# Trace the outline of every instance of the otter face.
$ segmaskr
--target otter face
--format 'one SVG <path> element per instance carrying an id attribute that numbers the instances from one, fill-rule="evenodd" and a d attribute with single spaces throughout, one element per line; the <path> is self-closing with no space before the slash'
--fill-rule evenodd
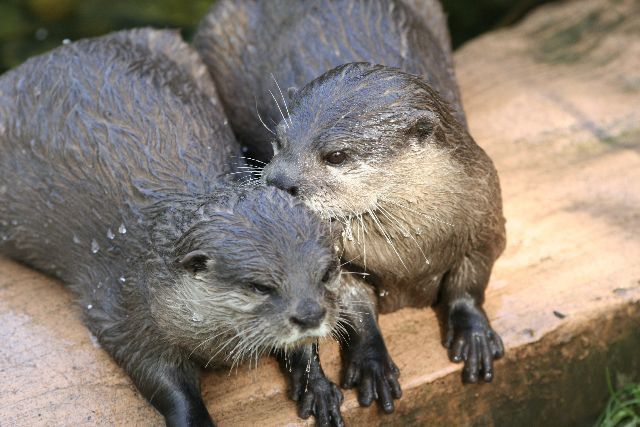
<path id="1" fill-rule="evenodd" d="M 280 188 L 303 199 L 307 205 L 326 218 L 346 218 L 376 209 L 380 201 L 396 195 L 417 182 L 416 163 L 421 170 L 440 166 L 430 165 L 430 157 L 440 132 L 441 117 L 451 117 L 448 108 L 420 78 L 391 68 L 362 63 L 343 65 L 316 79 L 296 94 L 290 109 L 290 117 L 284 118 L 278 126 L 274 143 L 274 157 L 261 174 L 266 183 Z"/>
<path id="2" fill-rule="evenodd" d="M 174 318 L 162 321 L 164 328 L 189 327 L 182 332 L 187 349 L 205 358 L 235 362 L 256 357 L 263 352 L 294 347 L 329 335 L 336 326 L 339 310 L 336 293 L 339 285 L 339 261 L 334 246 L 334 238 L 328 226 L 296 199 L 281 191 L 270 187 L 257 187 L 248 190 L 235 201 L 230 211 L 203 211 L 201 220 L 188 230 L 177 242 L 173 267 L 176 283 L 171 290 L 163 292 L 166 305 L 169 299 Z"/>

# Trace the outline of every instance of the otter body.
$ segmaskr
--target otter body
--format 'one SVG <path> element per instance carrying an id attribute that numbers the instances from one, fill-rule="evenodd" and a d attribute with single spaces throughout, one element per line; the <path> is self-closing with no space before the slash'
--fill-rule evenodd
<path id="1" fill-rule="evenodd" d="M 214 86 L 198 56 L 173 31 L 133 30 L 71 44 L 35 58 L 0 77 L 0 253 L 61 279 L 78 295 L 87 326 L 150 402 L 164 415 L 168 425 L 208 425 L 213 424 L 199 393 L 199 367 L 233 365 L 274 351 L 285 351 L 292 382 L 297 389 L 302 413 L 308 416 L 313 405 L 339 413 L 340 391 L 325 378 L 317 361 L 315 345 L 306 344 L 332 332 L 339 315 L 336 299 L 338 279 L 334 240 L 329 229 L 298 200 L 282 191 L 264 186 L 238 186 L 230 178 L 237 160 L 236 143 L 217 102 Z"/>
<path id="2" fill-rule="evenodd" d="M 299 197 L 323 218 L 344 223 L 344 255 L 350 271 L 358 273 L 343 281 L 354 296 L 351 300 L 354 312 L 388 312 L 407 306 L 422 307 L 437 304 L 446 321 L 445 344 L 453 361 L 465 360 L 464 381 L 492 380 L 494 359 L 503 355 L 502 341 L 490 326 L 481 304 L 493 264 L 504 248 L 505 236 L 499 182 L 491 160 L 469 135 L 456 84 L 444 16 L 438 3 L 431 1 L 372 0 L 368 1 L 334 0 L 307 2 L 288 0 L 266 1 L 219 1 L 202 22 L 194 43 L 215 79 L 236 134 L 258 155 L 269 157 L 271 143 L 275 154 L 261 173 L 264 181 Z M 358 386 L 361 403 L 368 405 L 376 396 L 385 410 L 393 410 L 392 397 L 399 395 L 390 384 L 398 374 L 387 352 L 374 319 L 357 328 L 345 346 L 344 386 Z M 256 95 L 259 118 L 251 123 L 256 114 Z"/>

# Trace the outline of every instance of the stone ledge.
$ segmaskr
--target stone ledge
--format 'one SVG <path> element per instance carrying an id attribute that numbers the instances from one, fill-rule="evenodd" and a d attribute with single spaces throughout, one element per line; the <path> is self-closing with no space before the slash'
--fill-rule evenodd
<path id="1" fill-rule="evenodd" d="M 457 71 L 472 133 L 493 158 L 501 175 L 509 242 L 506 252 L 497 263 L 487 296 L 487 312 L 507 345 L 507 357 L 496 364 L 496 379 L 492 385 L 461 385 L 460 366 L 449 363 L 440 342 L 440 331 L 432 310 L 403 310 L 380 318 L 390 351 L 402 371 L 401 382 L 406 393 L 392 416 L 384 415 L 376 408 L 359 408 L 353 392 L 347 392 L 343 410 L 348 424 L 518 425 L 531 423 L 560 425 L 583 424 L 593 421 L 606 400 L 605 367 L 621 377 L 640 381 L 640 363 L 636 355 L 640 346 L 640 108 L 640 28 L 630 17 L 640 14 L 637 1 L 586 0 L 542 7 L 515 28 L 492 33 L 471 42 L 456 53 Z M 126 376 L 93 341 L 81 323 L 70 294 L 59 284 L 10 261 L 0 260 L 0 397 L 0 425 L 157 425 L 163 420 L 138 394 Z M 220 425 L 280 425 L 309 424 L 295 417 L 295 405 L 285 397 L 285 380 L 272 360 L 263 360 L 257 370 L 239 369 L 237 373 L 208 373 L 203 380 L 204 399 Z M 335 343 L 322 348 L 322 360 L 328 375 L 337 380 L 339 360 Z"/>

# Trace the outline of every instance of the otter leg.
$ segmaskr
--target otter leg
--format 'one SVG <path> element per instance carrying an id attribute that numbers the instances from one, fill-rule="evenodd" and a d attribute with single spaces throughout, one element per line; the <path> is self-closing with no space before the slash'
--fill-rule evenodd
<path id="1" fill-rule="evenodd" d="M 343 312 L 347 317 L 346 336 L 342 336 L 343 381 L 342 386 L 346 388 L 357 387 L 359 403 L 364 406 L 370 406 L 373 401 L 377 400 L 382 409 L 388 414 L 394 411 L 394 399 L 398 399 L 403 395 L 398 379 L 400 371 L 390 357 L 377 322 L 377 315 L 374 296 L 370 288 L 359 279 L 352 278 L 343 280 L 342 288 L 346 290 L 341 297 Z"/>
<path id="2" fill-rule="evenodd" d="M 468 255 L 456 266 L 448 272 L 443 281 L 441 304 L 446 316 L 446 333 L 444 346 L 449 349 L 449 357 L 454 363 L 465 361 L 462 376 L 464 382 L 474 383 L 481 379 L 489 383 L 493 378 L 493 361 L 503 356 L 504 350 L 502 341 L 498 334 L 491 328 L 489 321 L 482 307 L 485 289 L 488 283 L 493 263 L 492 259 L 481 252 L 476 252 Z"/>
<path id="3" fill-rule="evenodd" d="M 290 395 L 293 400 L 298 402 L 299 406 L 298 415 L 305 420 L 312 414 L 316 417 L 316 425 L 321 426 L 335 426 L 340 427 L 345 426 L 340 411 L 340 406 L 343 400 L 343 395 L 339 388 L 326 377 L 320 364 L 317 344 L 310 344 L 286 353 L 279 353 L 278 357 L 281 367 L 290 380 L 291 384 L 291 390 Z"/>
<path id="4" fill-rule="evenodd" d="M 215 425 L 205 406 L 200 393 L 200 369 L 192 362 L 186 359 L 181 353 L 175 352 L 171 353 L 163 342 L 159 341 L 151 344 L 148 338 L 161 335 L 141 326 L 145 334 L 150 334 L 145 338 L 131 336 L 131 327 L 121 325 L 97 333 L 101 344 L 128 374 L 141 394 L 163 415 L 167 426 L 172 427 L 202 427 Z"/>

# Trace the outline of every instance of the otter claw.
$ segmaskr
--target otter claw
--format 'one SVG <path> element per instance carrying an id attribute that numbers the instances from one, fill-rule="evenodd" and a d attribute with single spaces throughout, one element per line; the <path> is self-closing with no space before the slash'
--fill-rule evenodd
<path id="1" fill-rule="evenodd" d="M 343 400 L 343 395 L 339 388 L 325 377 L 308 378 L 308 384 L 306 381 L 295 384 L 292 393 L 292 398 L 299 402 L 299 408 L 298 415 L 305 420 L 314 414 L 317 426 L 330 426 L 343 427 L 344 423 L 340 411 L 340 406 Z"/>
<path id="2" fill-rule="evenodd" d="M 450 360 L 456 363 L 464 361 L 464 366 L 462 374 L 462 378 L 465 383 L 477 383 L 480 379 L 486 382 L 491 382 L 493 378 L 493 361 L 498 359 L 504 355 L 504 349 L 501 338 L 490 328 L 486 321 L 473 321 L 471 322 L 463 322 L 463 325 L 459 323 L 449 328 L 444 345 L 449 349 L 449 356 Z"/>
<path id="3" fill-rule="evenodd" d="M 378 401 L 382 409 L 387 413 L 393 412 L 395 408 L 394 403 L 394 399 L 399 399 L 402 395 L 401 387 L 398 381 L 399 374 L 399 370 L 388 355 L 358 359 L 352 359 L 344 375 L 343 388 L 348 388 L 357 387 L 358 391 L 358 401 L 363 406 L 370 406 L 374 400 Z"/>

